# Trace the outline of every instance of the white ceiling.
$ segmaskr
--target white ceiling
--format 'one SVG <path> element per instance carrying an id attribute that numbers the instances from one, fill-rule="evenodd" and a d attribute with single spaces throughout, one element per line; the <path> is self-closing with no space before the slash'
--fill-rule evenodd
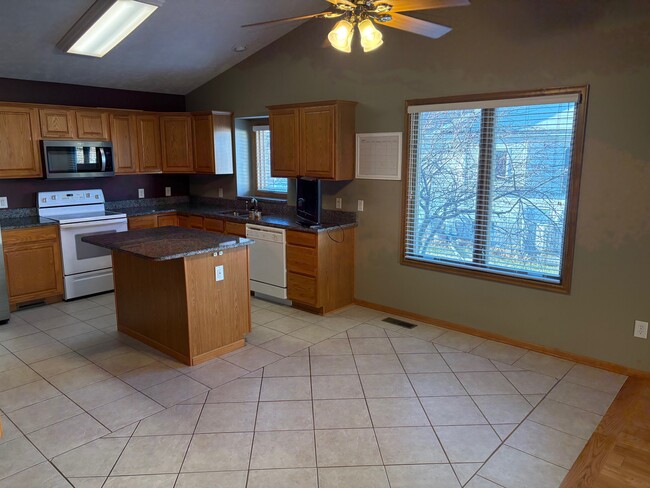
<path id="1" fill-rule="evenodd" d="M 65 83 L 185 95 L 301 24 L 297 22 L 261 27 L 242 29 L 242 24 L 314 13 L 324 10 L 328 5 L 324 0 L 169 0 L 127 38 L 103 58 L 99 59 L 65 54 L 56 48 L 56 44 L 83 13 L 93 4 L 95 0 L 1 0 L 0 19 L 0 77 Z M 249 48 L 243 53 L 232 52 L 235 45 L 245 45 Z"/>

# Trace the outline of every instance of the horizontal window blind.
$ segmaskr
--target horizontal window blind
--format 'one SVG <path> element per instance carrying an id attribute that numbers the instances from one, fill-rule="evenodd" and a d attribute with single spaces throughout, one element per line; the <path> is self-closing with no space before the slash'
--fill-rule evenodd
<path id="1" fill-rule="evenodd" d="M 409 107 L 410 139 L 408 143 L 408 162 L 404 256 L 406 260 L 452 266 L 552 283 L 561 283 L 568 205 L 568 194 L 574 150 L 578 95 L 555 96 L 501 100 L 490 103 L 483 102 L 442 105 L 445 109 L 432 105 Z"/>
<path id="2" fill-rule="evenodd" d="M 270 139 L 270 133 L 269 126 L 253 126 L 253 130 L 255 134 L 256 158 L 257 190 L 262 192 L 287 193 L 288 183 L 286 178 L 271 177 L 271 162 Z"/>

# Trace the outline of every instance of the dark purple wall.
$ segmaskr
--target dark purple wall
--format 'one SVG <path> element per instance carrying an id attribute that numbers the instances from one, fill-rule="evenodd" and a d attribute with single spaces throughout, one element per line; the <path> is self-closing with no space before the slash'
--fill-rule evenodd
<path id="1" fill-rule="evenodd" d="M 144 188 L 146 198 L 165 197 L 164 190 L 166 186 L 172 187 L 172 196 L 184 196 L 189 194 L 189 179 L 187 175 L 129 175 L 101 178 L 93 178 L 77 180 L 15 179 L 0 179 L 0 196 L 8 197 L 9 208 L 36 207 L 36 193 L 42 191 L 59 191 L 83 189 L 103 189 L 107 201 L 138 199 L 138 188 Z"/>
<path id="2" fill-rule="evenodd" d="M 185 111 L 185 97 L 181 95 L 174 95 L 94 87 L 67 84 L 0 78 L 0 101 L 13 102 L 53 104 L 113 108 L 133 109 L 155 111 Z"/>
<path id="3" fill-rule="evenodd" d="M 185 111 L 184 96 L 122 90 L 43 82 L 0 78 L 0 101 L 13 102 L 52 104 L 161 111 Z M 138 188 L 144 188 L 146 197 L 162 197 L 166 186 L 172 186 L 172 196 L 189 195 L 189 179 L 187 175 L 135 175 L 104 178 L 60 181 L 37 179 L 0 179 L 0 196 L 8 196 L 9 208 L 32 207 L 36 205 L 36 193 L 40 191 L 49 191 L 99 188 L 103 190 L 108 201 L 138 198 Z"/>

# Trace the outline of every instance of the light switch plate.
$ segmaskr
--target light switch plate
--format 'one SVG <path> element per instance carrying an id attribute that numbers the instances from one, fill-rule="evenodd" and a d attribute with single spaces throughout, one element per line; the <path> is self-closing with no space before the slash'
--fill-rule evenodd
<path id="1" fill-rule="evenodd" d="M 335 201 L 336 209 L 341 209 L 342 207 L 342 198 L 336 198 L 336 203 Z"/>
<path id="2" fill-rule="evenodd" d="M 636 319 L 635 324 L 634 336 L 638 338 L 647 339 L 648 337 L 648 322 L 637 320 Z"/>
<path id="3" fill-rule="evenodd" d="M 362 212 L 363 210 L 364 212 L 364 200 L 358 200 L 358 211 Z"/>
<path id="4" fill-rule="evenodd" d="M 218 191 L 218 196 L 219 198 L 223 198 L 223 188 L 219 188 Z"/>
<path id="5" fill-rule="evenodd" d="M 223 281 L 224 279 L 224 266 L 222 265 L 220 265 L 215 267 L 215 278 L 217 282 L 219 281 Z"/>
<path id="6" fill-rule="evenodd" d="M 8 201 L 7 197 L 3 196 L 4 197 L 0 197 L 0 208 L 4 209 L 8 208 Z"/>
<path id="7" fill-rule="evenodd" d="M 145 190 L 143 188 L 139 188 L 141 189 L 138 189 L 138 198 L 143 199 L 141 198 L 145 198 Z"/>
<path id="8" fill-rule="evenodd" d="M 165 195 L 166 197 L 170 197 L 172 193 L 171 187 L 165 187 Z"/>

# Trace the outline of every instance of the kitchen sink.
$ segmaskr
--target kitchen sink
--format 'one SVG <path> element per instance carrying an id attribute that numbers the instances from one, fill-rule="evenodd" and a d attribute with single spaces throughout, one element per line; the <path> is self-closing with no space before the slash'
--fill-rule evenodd
<path id="1" fill-rule="evenodd" d="M 227 211 L 219 212 L 220 215 L 238 217 L 246 217 L 248 216 L 248 212 L 242 211 L 235 211 L 229 210 Z"/>

